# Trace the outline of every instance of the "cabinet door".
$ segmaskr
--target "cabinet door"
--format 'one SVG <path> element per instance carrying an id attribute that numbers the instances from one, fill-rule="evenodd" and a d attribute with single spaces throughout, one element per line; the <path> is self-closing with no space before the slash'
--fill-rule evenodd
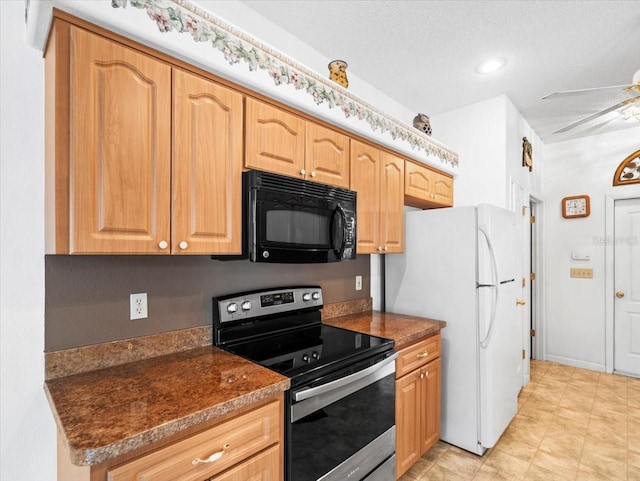
<path id="1" fill-rule="evenodd" d="M 386 152 L 381 152 L 380 156 L 381 164 L 380 193 L 380 238 L 384 253 L 398 253 L 403 251 L 404 217 L 404 159 L 395 156 Z"/>
<path id="2" fill-rule="evenodd" d="M 396 381 L 396 479 L 398 479 L 418 460 L 421 455 L 419 452 L 420 446 L 420 421 L 419 417 L 420 409 L 420 382 L 418 369 Z"/>
<path id="3" fill-rule="evenodd" d="M 306 173 L 307 179 L 349 189 L 350 161 L 349 137 L 330 129 L 311 122 L 307 122 L 306 129 Z"/>
<path id="4" fill-rule="evenodd" d="M 70 253 L 163 253 L 159 245 L 164 240 L 168 246 L 170 229 L 171 82 L 171 67 L 136 51 L 75 27 L 71 27 L 70 34 L 70 227 Z"/>
<path id="5" fill-rule="evenodd" d="M 423 208 L 444 207 L 449 207 L 453 205 L 453 181 L 452 177 L 430 169 L 425 166 L 409 161 L 405 161 L 405 198 L 407 205 Z"/>
<path id="6" fill-rule="evenodd" d="M 251 98 L 246 99 L 246 150 L 245 167 L 277 173 L 294 177 L 303 177 L 305 161 L 305 120 L 282 110 Z"/>
<path id="7" fill-rule="evenodd" d="M 173 148 L 172 179 L 172 253 L 199 254 L 241 254 L 241 231 L 242 139 L 242 95 L 198 76 L 176 69 L 174 73 Z"/>
<path id="8" fill-rule="evenodd" d="M 453 206 L 453 178 L 438 172 L 433 172 L 433 185 L 434 201 L 441 205 L 450 207 Z"/>
<path id="9" fill-rule="evenodd" d="M 440 433 L 441 403 L 441 358 L 437 358 L 429 363 L 421 370 L 425 375 L 420 384 L 420 397 L 421 401 L 420 434 L 421 443 L 419 456 L 421 456 L 433 446 L 438 441 Z"/>
<path id="10" fill-rule="evenodd" d="M 357 192 L 357 253 L 361 254 L 374 253 L 379 253 L 381 248 L 379 223 L 380 217 L 379 213 L 380 199 L 380 154 L 378 149 L 352 139 L 350 148 L 351 154 L 351 189 Z"/>

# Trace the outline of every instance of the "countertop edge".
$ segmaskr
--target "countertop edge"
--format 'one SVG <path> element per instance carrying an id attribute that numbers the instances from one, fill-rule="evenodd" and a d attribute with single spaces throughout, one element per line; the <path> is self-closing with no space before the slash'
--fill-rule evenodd
<path id="1" fill-rule="evenodd" d="M 149 444 L 160 441 L 187 429 L 212 420 L 218 417 L 254 403 L 267 399 L 287 390 L 291 386 L 288 378 L 268 386 L 200 411 L 161 425 L 157 427 L 122 440 L 99 448 L 91 449 L 73 448 L 62 430 L 62 436 L 67 446 L 71 462 L 78 466 L 90 466 L 99 464 L 129 453 Z M 47 388 L 47 397 L 49 393 Z"/>

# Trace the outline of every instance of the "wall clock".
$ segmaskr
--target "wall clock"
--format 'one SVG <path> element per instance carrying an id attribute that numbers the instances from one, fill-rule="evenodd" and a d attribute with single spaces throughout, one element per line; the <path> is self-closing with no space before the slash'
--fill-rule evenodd
<path id="1" fill-rule="evenodd" d="M 561 202 L 562 206 L 562 213 L 563 217 L 568 219 L 573 218 L 587 217 L 590 213 L 590 200 L 588 195 L 580 195 L 578 196 L 572 196 L 563 198 Z"/>

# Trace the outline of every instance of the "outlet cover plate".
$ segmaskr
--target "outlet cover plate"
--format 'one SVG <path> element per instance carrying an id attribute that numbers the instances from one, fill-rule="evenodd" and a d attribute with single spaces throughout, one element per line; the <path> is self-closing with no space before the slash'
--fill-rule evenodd
<path id="1" fill-rule="evenodd" d="M 355 290 L 358 291 L 362 290 L 362 277 L 361 275 L 357 275 L 355 279 Z"/>
<path id="2" fill-rule="evenodd" d="M 138 293 L 136 294 L 130 294 L 130 320 L 142 319 L 148 317 L 148 312 L 147 293 Z"/>

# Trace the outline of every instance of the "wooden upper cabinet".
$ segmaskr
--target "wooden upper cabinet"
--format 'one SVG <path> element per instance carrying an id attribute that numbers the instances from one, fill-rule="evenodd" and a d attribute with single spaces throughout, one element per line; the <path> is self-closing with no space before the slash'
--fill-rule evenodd
<path id="1" fill-rule="evenodd" d="M 241 202 L 243 141 L 242 136 L 242 95 L 203 78 L 180 70 L 174 70 L 173 122 L 172 203 L 172 253 L 201 254 L 217 253 L 226 254 L 242 253 L 241 230 L 242 208 Z"/>
<path id="2" fill-rule="evenodd" d="M 306 126 L 306 157 L 305 168 L 307 176 L 311 180 L 345 188 L 350 188 L 350 138 L 338 132 L 315 123 L 307 121 Z"/>
<path id="3" fill-rule="evenodd" d="M 445 174 L 438 172 L 420 164 L 410 161 L 405 161 L 405 204 L 420 208 L 449 207 L 453 205 L 453 178 Z"/>
<path id="4" fill-rule="evenodd" d="M 380 178 L 381 174 L 380 161 L 380 154 L 379 149 L 351 139 L 351 160 L 350 164 L 351 176 L 351 189 L 357 192 L 357 253 L 363 254 L 379 252 L 380 243 L 380 214 L 379 210 L 380 202 Z"/>
<path id="5" fill-rule="evenodd" d="M 246 102 L 245 140 L 246 144 L 245 168 L 262 170 L 300 178 L 304 177 L 305 153 L 305 120 L 299 117 L 260 101 L 247 97 Z"/>
<path id="6" fill-rule="evenodd" d="M 404 159 L 352 139 L 351 144 L 351 189 L 357 191 L 357 252 L 361 254 L 372 253 L 395 253 L 403 251 L 404 212 Z"/>
<path id="7" fill-rule="evenodd" d="M 171 67 L 150 57 L 86 31 L 72 26 L 70 30 L 69 165 L 70 253 L 147 253 L 159 251 L 159 243 L 170 241 Z"/>
<path id="8" fill-rule="evenodd" d="M 349 167 L 350 153 L 349 148 L 350 138 L 334 130 L 309 121 L 271 105 L 252 98 L 246 98 L 246 147 L 245 168 L 261 170 L 332 185 L 349 189 Z"/>
<path id="9" fill-rule="evenodd" d="M 380 241 L 382 245 L 384 253 L 398 253 L 403 251 L 404 219 L 404 159 L 383 151 L 380 153 L 381 165 L 380 190 Z"/>

